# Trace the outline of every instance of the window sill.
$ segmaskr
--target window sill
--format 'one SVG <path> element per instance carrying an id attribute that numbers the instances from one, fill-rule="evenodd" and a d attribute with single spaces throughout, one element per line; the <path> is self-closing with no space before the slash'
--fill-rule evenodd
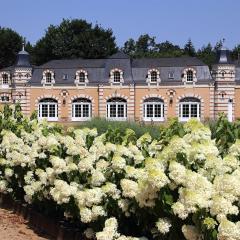
<path id="1" fill-rule="evenodd" d="M 143 121 L 148 122 L 162 122 L 166 120 L 163 118 L 143 118 Z"/>
<path id="2" fill-rule="evenodd" d="M 8 89 L 9 87 L 9 85 L 1 85 L 1 88 L 4 89 Z"/>
<path id="3" fill-rule="evenodd" d="M 38 120 L 46 120 L 50 122 L 57 122 L 58 120 L 58 118 L 44 117 L 38 117 Z"/>
<path id="4" fill-rule="evenodd" d="M 77 118 L 73 117 L 72 116 L 71 121 L 76 122 L 90 121 L 91 119 L 91 117 L 87 117 Z"/>
<path id="5" fill-rule="evenodd" d="M 182 122 L 186 122 L 191 119 L 196 119 L 200 121 L 200 117 L 191 117 L 181 118 L 180 116 L 179 121 Z"/>
<path id="6" fill-rule="evenodd" d="M 109 121 L 125 121 L 128 119 L 125 117 L 121 118 L 117 118 L 116 116 L 116 118 L 112 117 L 111 118 L 107 117 L 106 119 Z"/>

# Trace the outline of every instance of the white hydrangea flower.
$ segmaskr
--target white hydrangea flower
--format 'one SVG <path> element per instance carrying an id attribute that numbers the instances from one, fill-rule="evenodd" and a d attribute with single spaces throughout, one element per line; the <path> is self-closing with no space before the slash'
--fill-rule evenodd
<path id="1" fill-rule="evenodd" d="M 170 220 L 166 218 L 159 218 L 157 222 L 156 221 L 156 226 L 159 232 L 163 234 L 165 234 L 169 232 L 172 225 L 171 224 Z"/>

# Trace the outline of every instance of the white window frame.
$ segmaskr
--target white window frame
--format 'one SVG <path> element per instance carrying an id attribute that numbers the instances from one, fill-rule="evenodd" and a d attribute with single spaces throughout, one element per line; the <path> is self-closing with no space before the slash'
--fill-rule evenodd
<path id="1" fill-rule="evenodd" d="M 73 102 L 72 105 L 72 121 L 87 121 L 91 119 L 92 113 L 92 106 L 91 102 Z M 84 117 L 82 116 L 83 114 L 83 110 L 84 106 L 88 106 L 88 107 L 89 116 L 88 117 Z M 76 117 L 76 106 L 79 105 L 81 109 L 81 113 L 81 117 Z"/>
<path id="2" fill-rule="evenodd" d="M 147 102 L 147 101 L 143 103 L 143 120 L 146 121 L 164 121 L 164 103 L 160 101 L 158 102 L 149 102 L 151 101 Z M 155 117 L 155 108 L 157 105 L 161 105 L 161 117 Z M 152 105 L 153 107 L 153 117 L 148 117 L 147 114 L 147 109 L 148 105 Z"/>
<path id="3" fill-rule="evenodd" d="M 53 86 L 55 83 L 55 76 L 53 71 L 51 70 L 45 70 L 43 73 L 41 84 L 42 82 L 43 86 L 47 85 L 45 86 Z M 52 78 L 47 78 L 47 75 L 50 75 L 51 77 Z"/>
<path id="4" fill-rule="evenodd" d="M 4 90 L 5 89 L 9 88 L 10 82 L 10 74 L 6 72 L 2 72 L 1 75 L 1 86 Z M 4 83 L 4 75 L 8 76 L 7 77 L 7 83 L 8 84 Z"/>
<path id="5" fill-rule="evenodd" d="M 187 102 L 180 102 L 179 105 L 179 121 L 185 122 L 189 120 L 190 119 L 195 118 L 199 120 L 200 120 L 200 106 L 201 106 L 200 102 L 195 102 L 193 101 L 189 102 L 185 101 Z M 188 105 L 189 109 L 189 112 L 188 117 L 183 117 L 183 105 Z M 191 110 L 192 112 L 192 108 L 190 108 L 194 105 L 197 105 L 197 117 L 192 117 L 191 114 L 192 116 Z"/>
<path id="6" fill-rule="evenodd" d="M 126 121 L 127 119 L 127 102 L 107 102 L 107 107 L 106 111 L 107 113 L 107 117 L 106 115 L 107 120 L 122 121 Z M 110 110 L 111 106 L 112 106 L 115 105 L 116 107 L 116 117 L 111 117 L 110 114 Z M 117 107 L 122 106 L 123 106 L 123 112 L 124 110 L 123 114 L 124 116 L 122 117 L 117 116 L 119 115 L 118 112 L 119 108 Z"/>
<path id="7" fill-rule="evenodd" d="M 113 69 L 110 71 L 110 76 L 109 81 L 111 85 L 119 85 L 121 86 L 124 82 L 123 74 L 124 74 L 122 70 L 117 68 Z M 116 80 L 115 76 L 116 72 L 118 72 L 120 76 L 120 77 L 119 81 L 114 81 Z"/>
<path id="8" fill-rule="evenodd" d="M 38 109 L 38 119 L 45 119 L 49 121 L 58 121 L 58 103 L 56 102 L 39 102 Z M 48 106 L 47 107 L 47 114 L 48 116 L 46 117 L 42 117 L 43 104 L 44 105 Z M 55 106 L 55 117 L 50 117 L 49 114 L 50 116 L 50 106 Z"/>

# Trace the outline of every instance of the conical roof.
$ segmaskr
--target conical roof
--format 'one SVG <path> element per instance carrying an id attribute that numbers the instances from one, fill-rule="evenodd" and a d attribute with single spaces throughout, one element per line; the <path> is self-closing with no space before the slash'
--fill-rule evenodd
<path id="1" fill-rule="evenodd" d="M 28 52 L 26 51 L 25 51 L 24 47 L 24 43 L 23 46 L 22 50 L 18 53 L 17 58 L 17 60 L 15 66 L 18 67 L 31 67 L 30 61 L 30 57 Z"/>

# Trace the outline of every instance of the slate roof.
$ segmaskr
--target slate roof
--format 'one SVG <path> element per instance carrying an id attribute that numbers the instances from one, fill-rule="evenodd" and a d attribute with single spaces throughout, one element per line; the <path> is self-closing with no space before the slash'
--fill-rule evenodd
<path id="1" fill-rule="evenodd" d="M 208 66 L 198 59 L 194 57 L 157 58 L 148 58 L 132 59 L 126 54 L 122 52 L 119 52 L 107 58 L 103 59 L 84 59 L 80 58 L 76 59 L 52 60 L 40 66 L 32 66 L 33 70 L 32 78 L 29 82 L 30 85 L 37 86 L 41 86 L 43 71 L 47 69 L 54 71 L 55 77 L 55 85 L 63 86 L 64 85 L 69 86 L 74 85 L 76 71 L 82 69 L 88 72 L 88 85 L 109 84 L 109 75 L 111 70 L 115 68 L 121 69 L 123 72 L 124 84 L 129 84 L 133 83 L 137 85 L 140 84 L 146 84 L 147 71 L 153 68 L 160 70 L 161 85 L 182 85 L 182 73 L 185 68 L 191 67 L 197 70 L 197 84 L 204 84 L 213 81 L 209 70 Z M 26 66 L 24 67 L 29 67 L 28 60 L 29 55 L 25 51 L 19 53 L 18 57 L 17 64 L 11 67 L 0 69 L 6 71 L 13 71 L 15 67 Z M 174 73 L 174 79 L 169 79 L 169 73 Z M 67 80 L 62 76 L 68 75 Z"/>
<path id="2" fill-rule="evenodd" d="M 121 69 L 124 74 L 124 84 L 128 84 L 132 83 L 139 84 L 146 84 L 146 77 L 149 69 L 156 68 L 160 71 L 161 84 L 165 85 L 182 84 L 182 73 L 185 68 L 191 66 L 197 70 L 198 83 L 201 84 L 212 81 L 212 80 L 208 66 L 198 59 L 194 57 L 161 58 L 157 58 L 149 59 L 151 58 L 132 59 L 126 54 L 122 52 L 119 52 L 105 59 L 77 59 L 55 60 L 50 61 L 40 66 L 34 68 L 32 78 L 29 83 L 32 85 L 41 85 L 43 71 L 47 69 L 53 70 L 55 74 L 55 85 L 74 85 L 76 71 L 80 69 L 86 70 L 88 74 L 89 85 L 108 84 L 110 71 L 115 68 Z M 168 78 L 169 72 L 173 72 L 175 77 L 174 80 Z M 68 79 L 64 80 L 62 76 L 68 74 Z"/>

